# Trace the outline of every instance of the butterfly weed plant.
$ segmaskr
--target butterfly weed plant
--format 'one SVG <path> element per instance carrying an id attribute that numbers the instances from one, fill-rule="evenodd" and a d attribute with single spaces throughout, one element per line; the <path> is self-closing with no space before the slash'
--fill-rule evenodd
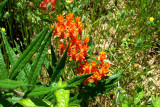
<path id="1" fill-rule="evenodd" d="M 16 48 L 13 49 L 7 39 L 7 33 L 4 28 L 1 28 L 1 35 L 2 41 L 4 45 L 5 50 L 0 50 L 0 94 L 1 98 L 0 102 L 2 106 L 30 106 L 67 107 L 71 107 L 88 106 L 87 101 L 92 98 L 99 95 L 109 92 L 117 85 L 113 83 L 118 81 L 122 76 L 119 74 L 108 76 L 110 64 L 109 62 L 105 61 L 106 55 L 104 51 L 100 52 L 100 56 L 94 58 L 91 54 L 92 48 L 90 48 L 93 39 L 86 37 L 82 40 L 82 32 L 83 24 L 78 16 L 74 17 L 74 14 L 70 13 L 65 18 L 61 15 L 57 15 L 57 20 L 58 22 L 43 28 L 43 30 L 35 36 L 35 37 L 22 53 L 20 48 L 16 42 L 15 43 Z M 48 79 L 46 84 L 38 78 L 42 71 L 42 68 L 47 70 Z M 7 53 L 9 60 L 10 67 L 6 67 L 6 62 L 4 58 L 3 53 Z M 46 9 L 43 2 L 42 2 L 40 6 L 41 8 Z M 50 58 L 47 57 L 49 49 L 51 51 Z M 35 54 L 35 58 L 31 57 Z M 54 6 L 52 2 L 51 5 Z"/>

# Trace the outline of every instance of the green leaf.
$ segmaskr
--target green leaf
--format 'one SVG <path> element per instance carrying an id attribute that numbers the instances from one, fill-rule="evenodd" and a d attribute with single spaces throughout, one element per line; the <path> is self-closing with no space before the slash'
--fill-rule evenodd
<path id="1" fill-rule="evenodd" d="M 92 61 L 96 61 L 97 64 L 100 64 L 102 62 L 92 56 L 90 56 L 87 58 L 87 62 L 91 63 Z"/>
<path id="2" fill-rule="evenodd" d="M 4 32 L 2 32 L 2 36 L 5 47 L 7 54 L 8 54 L 9 60 L 11 64 L 12 67 L 15 63 L 16 63 L 18 59 L 14 51 L 8 42 L 6 37 L 6 33 Z"/>
<path id="3" fill-rule="evenodd" d="M 69 45 L 68 45 L 64 53 L 63 54 L 63 55 L 57 64 L 57 65 L 53 70 L 52 79 L 51 77 L 52 82 L 57 82 L 62 75 L 64 70 L 63 70 L 65 66 L 65 62 L 67 58 L 67 53 Z"/>
<path id="4" fill-rule="evenodd" d="M 16 47 L 16 51 L 21 55 L 22 53 L 16 41 L 14 41 Z"/>
<path id="5" fill-rule="evenodd" d="M 134 99 L 134 103 L 135 105 L 139 103 L 140 101 L 144 96 L 144 91 L 142 89 L 142 91 L 137 94 L 138 93 L 134 93 L 137 95 L 135 95 L 136 97 Z"/>
<path id="6" fill-rule="evenodd" d="M 89 46 L 88 53 L 90 56 L 91 54 L 92 53 L 94 48 L 94 44 L 92 40 L 92 36 L 89 37 L 89 42 L 86 44 Z"/>
<path id="7" fill-rule="evenodd" d="M 46 57 L 44 60 L 45 69 L 46 68 L 48 73 L 51 78 L 53 71 L 53 70 L 50 64 L 50 63 Z"/>
<path id="8" fill-rule="evenodd" d="M 11 80 L 7 79 L 3 80 L 0 80 L 0 88 L 7 89 L 14 89 L 22 86 L 26 86 L 28 85 L 20 81 Z"/>
<path id="9" fill-rule="evenodd" d="M 70 90 L 58 89 L 60 90 L 55 91 L 56 101 L 58 102 L 56 102 L 58 107 L 68 107 L 69 100 Z M 57 86 L 62 87 L 67 86 L 67 85 L 64 81 L 63 83 L 61 77 L 57 84 Z"/>
<path id="10" fill-rule="evenodd" d="M 29 82 L 29 77 L 28 79 L 29 74 L 31 71 L 31 67 L 29 63 L 28 62 L 24 68 L 25 69 L 21 71 L 16 78 L 17 78 L 17 80 L 27 83 Z M 14 41 L 16 48 L 17 53 L 18 51 L 19 56 L 23 55 L 22 54 L 22 53 L 16 41 Z M 22 87 L 23 92 L 24 91 L 27 91 L 27 87 Z M 17 59 L 18 61 L 18 58 Z M 15 62 L 14 61 L 14 63 L 15 63 Z"/>
<path id="11" fill-rule="evenodd" d="M 55 67 L 56 67 L 57 59 L 55 53 L 53 49 L 53 46 L 51 44 L 51 52 L 52 58 L 51 56 L 52 61 L 52 65 Z"/>
<path id="12" fill-rule="evenodd" d="M 44 61 L 48 48 L 48 46 L 50 42 L 50 38 L 54 29 L 52 29 L 47 35 L 42 43 L 41 48 L 40 46 L 39 52 L 38 52 L 34 61 L 32 65 L 31 71 L 33 72 L 31 74 L 30 72 L 29 78 L 30 76 L 30 84 L 34 85 L 32 86 L 34 87 L 36 83 L 36 81 L 41 70 L 42 65 Z"/>
<path id="13" fill-rule="evenodd" d="M 78 104 L 82 102 L 82 97 L 79 96 L 79 94 L 77 94 L 73 97 L 70 97 L 69 102 L 69 104 Z"/>
<path id="14" fill-rule="evenodd" d="M 91 98 L 94 98 L 96 96 L 101 95 L 105 93 L 109 92 L 114 88 L 116 87 L 116 84 L 113 84 L 121 78 L 118 78 L 122 75 L 118 74 L 115 74 L 117 75 L 114 75 L 110 77 L 109 76 L 106 80 L 102 80 L 98 81 L 98 82 L 97 84 L 91 83 L 89 83 L 81 89 L 77 97 L 73 98 L 70 102 L 72 104 L 79 104 L 82 98 L 82 101 L 86 101 Z"/>
<path id="15" fill-rule="evenodd" d="M 47 27 L 42 31 L 38 34 L 38 35 L 31 43 L 28 47 L 23 53 L 22 55 L 18 60 L 14 66 L 12 67 L 11 72 L 9 76 L 10 79 L 15 79 L 15 78 L 18 74 L 20 71 L 26 64 L 37 50 L 38 49 L 46 34 L 48 30 L 48 27 Z"/>
<path id="16" fill-rule="evenodd" d="M 80 107 L 80 105 L 76 104 L 69 104 L 69 107 Z"/>
<path id="17" fill-rule="evenodd" d="M 38 87 L 34 89 L 27 95 L 28 97 L 35 96 L 39 96 L 47 94 L 56 90 L 60 89 L 61 88 L 54 86 L 56 87 L 41 87 L 43 88 L 39 87 Z"/>
<path id="18" fill-rule="evenodd" d="M 7 2 L 7 0 L 4 0 L 4 1 L 0 3 L 0 22 L 3 16 L 3 12 L 5 12 L 3 10 Z"/>
<path id="19" fill-rule="evenodd" d="M 119 73 L 118 74 L 112 75 L 107 77 L 105 81 L 106 84 L 112 84 L 120 80 L 123 76 Z"/>
<path id="20" fill-rule="evenodd" d="M 93 43 L 89 46 L 88 53 L 90 55 L 91 55 L 94 49 L 94 44 Z"/>
<path id="21" fill-rule="evenodd" d="M 54 91 L 61 89 L 66 89 L 64 90 L 75 88 L 74 86 L 66 86 L 62 87 L 51 85 L 53 86 L 47 87 L 38 87 L 34 89 L 29 93 L 28 94 L 27 96 L 29 97 L 34 96 L 39 96 L 44 95 L 50 93 L 54 93 Z"/>
<path id="22" fill-rule="evenodd" d="M 1 51 L 1 47 L 0 50 L 0 80 L 5 79 L 9 78 L 8 77 L 8 75 L 5 62 L 4 61 L 3 56 Z"/>
<path id="23" fill-rule="evenodd" d="M 2 36 L 4 44 L 5 44 L 5 48 L 8 55 L 9 59 L 11 63 L 11 67 L 13 67 L 16 63 L 18 60 L 18 59 L 14 51 L 8 42 L 6 37 L 6 33 L 4 32 L 2 32 Z M 27 76 L 26 72 L 29 73 L 30 70 L 28 66 L 30 65 L 26 64 L 29 65 L 25 67 L 25 71 L 27 71 L 25 72 L 22 70 L 17 77 L 18 80 L 24 82 L 28 82 Z M 20 55 L 21 57 L 21 52 L 19 53 Z M 18 48 L 17 45 L 16 43 L 16 47 Z M 20 49 L 17 50 L 21 51 L 20 50 Z"/>
<path id="24" fill-rule="evenodd" d="M 160 103 L 160 97 L 157 97 L 156 99 L 152 101 L 153 107 L 159 107 Z"/>
<path id="25" fill-rule="evenodd" d="M 27 99 L 23 99 L 18 101 L 17 102 L 23 106 L 33 106 L 31 107 L 35 106 L 33 107 L 38 106 L 49 107 L 53 107 L 53 104 L 50 102 L 49 101 L 38 98 L 25 98 Z"/>
<path id="26" fill-rule="evenodd" d="M 81 84 L 84 80 L 91 76 L 93 74 L 86 74 L 82 75 L 79 75 L 69 80 L 67 80 L 68 85 L 76 86 Z"/>

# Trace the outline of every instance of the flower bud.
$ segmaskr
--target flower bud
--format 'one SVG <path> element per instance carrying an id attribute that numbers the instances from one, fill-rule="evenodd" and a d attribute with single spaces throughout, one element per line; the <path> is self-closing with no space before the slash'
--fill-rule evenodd
<path id="1" fill-rule="evenodd" d="M 51 10 L 54 11 L 55 10 L 55 6 L 52 6 Z"/>
<path id="2" fill-rule="evenodd" d="M 45 3 L 42 8 L 45 10 L 47 9 L 47 7 Z"/>
<path id="3" fill-rule="evenodd" d="M 52 0 L 51 3 L 53 6 L 56 2 L 56 0 Z"/>
<path id="4" fill-rule="evenodd" d="M 34 8 L 34 3 L 33 2 L 29 2 L 29 7 Z"/>

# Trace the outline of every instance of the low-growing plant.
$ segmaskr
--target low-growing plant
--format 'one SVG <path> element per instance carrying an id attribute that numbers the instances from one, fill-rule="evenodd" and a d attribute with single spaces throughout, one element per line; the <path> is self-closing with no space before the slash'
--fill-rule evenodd
<path id="1" fill-rule="evenodd" d="M 101 52 L 99 57 L 95 58 L 91 56 L 90 51 L 93 51 L 90 47 L 92 40 L 89 40 L 89 38 L 85 38 L 83 43 L 81 38 L 83 25 L 80 21 L 80 17 L 77 16 L 74 21 L 74 15 L 70 13 L 66 17 L 66 21 L 61 15 L 57 15 L 58 23 L 54 23 L 52 27 L 45 27 L 31 42 L 27 49 L 21 52 L 16 42 L 15 43 L 16 47 L 16 51 L 19 55 L 18 57 L 15 52 L 8 42 L 6 36 L 7 35 L 4 28 L 1 29 L 2 36 L 4 45 L 9 58 L 10 64 L 10 68 L 7 70 L 5 62 L 1 49 L 0 50 L 0 85 L 1 105 L 6 107 L 6 103 L 11 106 L 21 105 L 24 106 L 58 106 L 56 107 L 80 106 L 80 105 L 85 107 L 88 106 L 88 100 L 104 93 L 106 93 L 113 89 L 116 85 L 115 82 L 119 80 L 122 76 L 119 74 L 108 76 L 107 75 L 109 71 L 108 67 L 110 66 L 110 62 L 105 62 L 106 54 L 104 51 Z M 47 73 L 42 75 L 49 75 L 48 78 L 47 83 L 45 83 L 38 78 L 41 72 L 42 65 L 47 71 Z M 47 59 L 47 55 L 48 47 L 50 47 L 51 55 L 51 60 Z M 53 36 L 55 40 L 51 40 L 51 36 Z M 55 46 L 51 45 L 55 41 Z M 36 54 L 35 58 L 31 57 Z M 49 28 L 51 30 L 48 32 Z"/>

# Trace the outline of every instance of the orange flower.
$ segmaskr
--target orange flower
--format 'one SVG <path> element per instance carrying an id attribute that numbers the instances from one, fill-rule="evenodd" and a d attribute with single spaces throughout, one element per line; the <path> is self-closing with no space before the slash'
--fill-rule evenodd
<path id="1" fill-rule="evenodd" d="M 80 22 L 80 17 L 77 16 L 75 19 L 75 22 L 73 19 L 74 14 L 71 13 L 66 16 L 66 19 L 64 19 L 61 15 L 57 15 L 58 24 L 53 24 L 52 27 L 55 25 L 55 33 L 54 35 L 60 36 L 60 39 L 65 39 L 66 45 L 63 44 L 63 42 L 61 42 L 58 44 L 60 53 L 62 54 L 66 48 L 66 47 L 70 41 L 69 49 L 68 50 L 68 54 L 70 57 L 70 61 L 72 60 L 78 62 L 79 64 L 77 68 L 76 67 L 77 72 L 76 75 L 86 74 L 91 73 L 93 73 L 93 75 L 89 77 L 83 82 L 85 86 L 88 82 L 95 82 L 97 85 L 97 80 L 105 79 L 105 74 L 106 76 L 109 70 L 108 69 L 109 65 L 110 67 L 110 62 L 104 63 L 103 59 L 104 60 L 106 56 L 106 54 L 104 51 L 100 52 L 100 56 L 97 57 L 97 59 L 101 61 L 101 64 L 97 64 L 96 61 L 92 61 L 91 63 L 88 63 L 86 59 L 89 55 L 87 54 L 88 52 L 89 46 L 86 44 L 89 42 L 89 38 L 87 37 L 86 36 L 82 44 L 81 38 L 82 34 L 83 23 Z"/>
<path id="2" fill-rule="evenodd" d="M 80 21 L 80 17 L 77 16 L 75 19 L 76 23 L 79 23 Z"/>
<path id="3" fill-rule="evenodd" d="M 74 32 L 74 28 L 70 26 L 68 28 L 68 33 L 73 33 Z"/>
<path id="4" fill-rule="evenodd" d="M 86 63 L 83 68 L 84 72 L 84 74 L 92 73 L 91 72 L 91 67 L 89 63 Z"/>
<path id="5" fill-rule="evenodd" d="M 83 28 L 83 23 L 79 22 L 78 23 L 78 28 L 81 29 Z"/>
<path id="6" fill-rule="evenodd" d="M 64 42 L 61 42 L 57 45 L 59 46 L 59 50 L 61 54 L 62 55 L 65 49 L 65 47 L 63 43 Z"/>
<path id="7" fill-rule="evenodd" d="M 84 42 L 86 45 L 89 41 L 89 38 L 87 37 L 85 37 Z"/>
<path id="8" fill-rule="evenodd" d="M 77 58 L 77 62 L 78 60 L 81 65 L 82 61 L 85 61 L 84 53 L 83 52 L 79 52 L 77 56 L 79 56 Z"/>
<path id="9" fill-rule="evenodd" d="M 106 57 L 106 53 L 103 51 L 101 52 L 100 53 L 100 61 L 103 61 Z"/>
<path id="10" fill-rule="evenodd" d="M 76 68 L 77 72 L 76 75 L 80 75 L 83 74 L 83 67 L 84 65 L 83 64 L 79 64 L 78 68 Z"/>
<path id="11" fill-rule="evenodd" d="M 58 35 L 58 29 L 57 31 L 58 25 L 55 23 L 54 22 L 51 26 L 52 29 L 54 26 L 55 33 L 54 31 L 54 35 Z"/>
<path id="12" fill-rule="evenodd" d="M 62 25 L 64 25 L 65 20 L 64 19 L 61 15 L 57 15 L 57 19 L 59 22 L 59 26 Z"/>
<path id="13" fill-rule="evenodd" d="M 95 83 L 97 84 L 97 80 L 101 80 L 101 77 L 99 73 L 97 72 L 96 72 L 91 76 Z"/>
<path id="14" fill-rule="evenodd" d="M 87 51 L 88 53 L 88 47 L 89 49 L 88 45 L 83 45 L 81 49 L 82 52 L 84 52 L 84 56 L 88 56 Z"/>
<path id="15" fill-rule="evenodd" d="M 71 56 L 70 54 L 71 58 L 70 56 L 70 62 L 73 58 L 74 61 L 76 61 L 76 57 L 77 53 L 76 49 L 71 49 Z"/>
<path id="16" fill-rule="evenodd" d="M 72 13 L 71 13 L 67 15 L 66 18 L 67 21 L 71 21 L 73 18 L 74 14 Z"/>
<path id="17" fill-rule="evenodd" d="M 104 65 L 104 66 L 107 70 L 108 67 L 110 67 L 110 63 L 108 62 L 107 61 Z"/>

